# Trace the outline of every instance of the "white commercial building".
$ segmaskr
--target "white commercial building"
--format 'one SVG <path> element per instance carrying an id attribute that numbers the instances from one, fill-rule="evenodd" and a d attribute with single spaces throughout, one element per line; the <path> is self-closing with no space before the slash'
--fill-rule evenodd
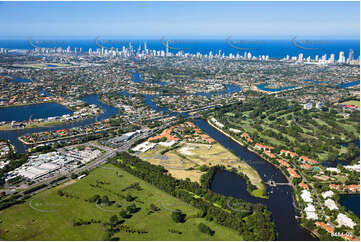
<path id="1" fill-rule="evenodd" d="M 219 127 L 223 128 L 225 126 L 223 124 L 219 122 L 213 117 L 212 116 L 211 120 L 213 123 Z"/>
<path id="2" fill-rule="evenodd" d="M 330 167 L 326 168 L 326 171 L 334 172 L 338 173 L 341 171 L 337 168 L 333 167 Z"/>
<path id="3" fill-rule="evenodd" d="M 154 148 L 156 145 L 157 144 L 147 141 L 145 142 L 144 142 L 138 145 L 131 150 L 138 152 L 139 151 L 141 152 L 145 152 L 149 150 L 150 149 Z"/>
<path id="4" fill-rule="evenodd" d="M 330 199 L 327 199 L 325 202 L 325 206 L 329 208 L 331 210 L 338 210 L 338 208 L 334 200 Z"/>
<path id="5" fill-rule="evenodd" d="M 345 169 L 350 170 L 356 171 L 360 172 L 360 164 L 355 164 L 357 165 L 352 165 L 344 166 Z"/>
<path id="6" fill-rule="evenodd" d="M 308 190 L 302 190 L 301 194 L 301 198 L 302 198 L 304 202 L 308 203 L 312 203 L 313 201 L 311 194 Z"/>
<path id="7" fill-rule="evenodd" d="M 341 226 L 345 226 L 351 228 L 352 228 L 357 224 L 353 222 L 352 219 L 351 219 L 344 214 L 340 213 L 339 213 L 336 220 L 339 225 Z"/>
<path id="8" fill-rule="evenodd" d="M 310 220 L 316 220 L 318 219 L 318 215 L 317 215 L 315 207 L 311 204 L 308 204 L 308 205 L 304 210 L 306 214 L 306 218 Z"/>
<path id="9" fill-rule="evenodd" d="M 62 153 L 57 151 L 43 154 L 29 156 L 28 162 L 19 167 L 14 170 L 7 173 L 6 181 L 7 180 L 20 176 L 30 180 L 41 178 L 57 171 L 62 170 L 72 169 L 78 166 L 78 162 L 82 163 L 86 163 L 100 156 L 101 155 L 101 151 L 95 148 L 86 147 L 84 150 L 80 150 L 74 147 L 66 147 Z"/>
<path id="10" fill-rule="evenodd" d="M 333 196 L 334 194 L 334 192 L 330 190 L 322 193 L 322 197 L 325 199 Z"/>
<path id="11" fill-rule="evenodd" d="M 232 132 L 237 134 L 242 132 L 243 131 L 236 129 L 232 128 L 228 129 Z"/>

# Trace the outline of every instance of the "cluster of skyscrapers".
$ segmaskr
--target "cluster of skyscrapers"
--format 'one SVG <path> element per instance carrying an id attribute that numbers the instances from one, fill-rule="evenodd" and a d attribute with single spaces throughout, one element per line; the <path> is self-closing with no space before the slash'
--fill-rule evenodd
<path id="1" fill-rule="evenodd" d="M 323 54 L 320 58 L 319 55 L 315 55 L 315 59 L 311 59 L 310 55 L 306 58 L 305 59 L 303 53 L 300 53 L 297 58 L 297 56 L 290 57 L 288 54 L 284 59 L 285 60 L 292 60 L 298 62 L 315 62 L 321 64 L 359 64 L 359 56 L 357 60 L 354 57 L 354 51 L 350 48 L 349 53 L 347 60 L 346 57 L 343 51 L 341 51 L 340 50 L 338 59 L 336 59 L 335 54 L 330 54 L 330 56 L 327 60 L 327 54 Z"/>
<path id="2" fill-rule="evenodd" d="M 4 48 L 0 48 L 0 54 L 4 54 L 8 53 L 8 50 Z"/>
<path id="3" fill-rule="evenodd" d="M 182 57 L 213 58 L 222 58 L 240 60 L 269 60 L 269 56 L 265 55 L 253 56 L 251 52 L 247 51 L 241 56 L 239 53 L 235 54 L 231 53 L 227 55 L 220 50 L 215 54 L 211 51 L 207 54 L 203 54 L 199 52 L 195 54 L 189 53 L 185 53 L 183 49 L 169 47 L 169 40 L 161 42 L 165 50 L 152 50 L 147 48 L 147 42 L 144 42 L 144 48 L 140 43 L 137 49 L 134 48 L 131 41 L 128 42 L 128 49 L 125 45 L 121 49 L 112 47 L 113 48 L 106 47 L 96 42 L 96 46 L 100 47 L 93 51 L 93 49 L 89 47 L 88 54 L 89 56 L 108 57 L 130 57 L 145 58 L 153 56 L 158 57 L 169 57 L 173 56 Z M 309 55 L 306 59 L 303 53 L 298 54 L 298 56 L 291 56 L 287 55 L 283 60 L 289 61 L 293 61 L 297 63 L 329 64 L 359 64 L 359 56 L 356 60 L 354 56 L 354 51 L 350 48 L 347 60 L 343 51 L 340 51 L 337 60 L 335 54 L 330 54 L 329 59 L 326 53 L 321 56 L 317 55 L 316 54 L 313 60 Z M 86 54 L 82 48 L 74 48 L 73 51 L 69 45 L 67 48 L 63 49 L 62 47 L 48 48 L 42 47 L 44 48 L 37 47 L 33 50 L 35 53 L 48 54 L 54 53 L 55 54 Z M 5 54 L 9 52 L 9 50 L 4 48 L 0 48 L 0 54 Z M 177 52 L 176 54 L 170 53 L 170 49 Z"/>

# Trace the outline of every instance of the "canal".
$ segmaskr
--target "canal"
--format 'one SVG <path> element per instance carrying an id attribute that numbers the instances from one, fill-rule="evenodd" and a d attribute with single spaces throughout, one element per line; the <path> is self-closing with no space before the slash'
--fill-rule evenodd
<path id="1" fill-rule="evenodd" d="M 227 196 L 232 196 L 236 198 L 240 198 L 250 202 L 260 202 L 265 205 L 272 213 L 273 220 L 275 223 L 278 236 L 278 240 L 317 240 L 306 231 L 300 227 L 295 217 L 296 216 L 295 209 L 293 205 L 293 192 L 290 186 L 267 187 L 269 199 L 259 199 L 249 196 L 241 177 L 232 175 L 232 173 L 226 173 L 222 174 L 216 174 L 211 187 L 214 191 Z M 199 119 L 194 122 L 195 124 L 224 147 L 231 151 L 254 168 L 255 168 L 265 182 L 271 179 L 278 183 L 288 182 L 281 172 L 281 171 L 261 158 L 257 155 L 243 147 L 211 126 L 204 119 Z"/>

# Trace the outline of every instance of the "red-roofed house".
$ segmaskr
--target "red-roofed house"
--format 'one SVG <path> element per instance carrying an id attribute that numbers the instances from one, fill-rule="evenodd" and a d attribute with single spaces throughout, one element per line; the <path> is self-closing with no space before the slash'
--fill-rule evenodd
<path id="1" fill-rule="evenodd" d="M 343 236 L 346 240 L 351 241 L 360 241 L 360 239 L 358 238 L 353 237 L 350 235 L 346 233 L 344 233 Z"/>
<path id="2" fill-rule="evenodd" d="M 249 143 L 252 143 L 253 141 L 250 137 L 246 132 L 243 132 L 241 136 L 242 138 L 247 139 L 245 140 Z"/>
<path id="3" fill-rule="evenodd" d="M 293 158 L 299 155 L 295 153 L 290 151 L 285 150 L 281 150 L 280 152 L 280 156 L 281 155 L 289 156 Z"/>
<path id="4" fill-rule="evenodd" d="M 301 156 L 300 159 L 300 160 L 306 162 L 310 164 L 317 164 L 318 162 L 312 159 L 305 156 Z"/>
<path id="5" fill-rule="evenodd" d="M 309 189 L 308 185 L 303 182 L 299 183 L 299 186 L 307 190 L 309 190 Z"/>
<path id="6" fill-rule="evenodd" d="M 341 190 L 341 185 L 339 184 L 331 184 L 329 185 L 330 189 L 339 190 Z"/>
<path id="7" fill-rule="evenodd" d="M 280 164 L 281 165 L 286 167 L 290 167 L 289 163 L 281 159 L 277 159 L 277 160 Z"/>
<path id="8" fill-rule="evenodd" d="M 266 151 L 263 152 L 267 155 L 267 156 L 271 158 L 275 158 L 275 155 L 273 153 Z"/>
<path id="9" fill-rule="evenodd" d="M 287 170 L 293 179 L 294 178 L 300 178 L 300 175 L 292 168 L 288 168 Z"/>
<path id="10" fill-rule="evenodd" d="M 274 147 L 265 145 L 259 143 L 258 142 L 255 146 L 256 149 L 260 150 L 269 151 L 273 149 L 274 149 Z"/>
<path id="11" fill-rule="evenodd" d="M 326 224 L 327 223 L 317 221 L 315 224 L 315 225 L 320 227 L 326 230 L 327 232 L 332 233 L 334 232 L 334 227 L 331 226 Z"/>
<path id="12" fill-rule="evenodd" d="M 353 185 L 348 185 L 347 188 L 349 192 L 359 192 L 360 190 L 360 184 L 355 184 Z"/>
<path id="13" fill-rule="evenodd" d="M 308 164 L 301 164 L 300 167 L 304 169 L 308 170 L 312 169 L 312 166 Z"/>

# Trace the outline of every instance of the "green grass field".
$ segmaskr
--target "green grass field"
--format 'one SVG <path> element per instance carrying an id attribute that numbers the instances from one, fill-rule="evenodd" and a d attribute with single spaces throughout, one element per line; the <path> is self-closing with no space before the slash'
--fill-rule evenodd
<path id="1" fill-rule="evenodd" d="M 109 218 L 114 215 L 119 215 L 119 210 L 133 203 L 118 197 L 114 193 L 125 195 L 129 194 L 137 198 L 135 204 L 142 209 L 126 220 L 123 224 L 135 229 L 148 231 L 144 234 L 130 233 L 121 231 L 113 235 L 121 240 L 242 240 L 241 236 L 235 231 L 206 220 L 202 218 L 188 218 L 185 223 L 175 223 L 170 216 L 173 209 L 180 209 L 189 216 L 197 214 L 198 210 L 149 184 L 112 165 L 105 165 L 109 169 L 99 168 L 95 169 L 86 177 L 81 180 L 73 180 L 73 184 L 64 184 L 38 194 L 29 199 L 25 203 L 17 205 L 0 212 L 0 240 L 103 240 L 105 235 L 104 222 L 109 222 Z M 96 194 L 108 196 L 110 200 L 120 204 L 120 208 L 114 205 L 106 206 L 83 201 Z M 94 220 L 101 220 L 101 223 L 73 227 L 72 223 L 73 219 Z M 205 224 L 216 232 L 213 236 L 199 232 L 197 225 L 201 222 Z M 138 181 L 142 190 L 130 189 L 126 191 L 121 190 Z M 150 203 L 160 207 L 160 211 L 148 214 Z M 58 189 L 79 198 L 72 198 L 58 195 Z M 97 181 L 102 181 L 101 188 L 89 186 L 97 184 Z M 171 233 L 168 229 L 174 229 L 183 233 L 181 234 Z"/>

